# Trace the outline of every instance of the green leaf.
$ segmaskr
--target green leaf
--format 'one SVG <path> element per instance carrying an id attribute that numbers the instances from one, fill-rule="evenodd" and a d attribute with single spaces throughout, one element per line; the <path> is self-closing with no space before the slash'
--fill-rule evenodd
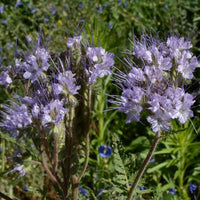
<path id="1" fill-rule="evenodd" d="M 147 170 L 147 173 L 151 173 L 160 169 L 168 165 L 168 161 L 165 162 L 160 164 L 154 167 Z"/>

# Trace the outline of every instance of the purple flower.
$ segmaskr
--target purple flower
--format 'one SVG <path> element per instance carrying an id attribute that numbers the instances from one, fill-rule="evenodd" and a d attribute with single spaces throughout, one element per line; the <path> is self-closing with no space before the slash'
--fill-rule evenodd
<path id="1" fill-rule="evenodd" d="M 2 85 L 6 86 L 6 87 L 12 83 L 12 80 L 8 74 L 8 72 L 4 71 L 0 74 L 0 85 Z"/>
<path id="2" fill-rule="evenodd" d="M 0 7 L 0 14 L 3 14 L 5 6 L 4 5 L 3 3 Z"/>
<path id="3" fill-rule="evenodd" d="M 101 6 L 97 8 L 97 10 L 99 13 L 103 10 Z"/>
<path id="4" fill-rule="evenodd" d="M 139 105 L 139 103 L 142 99 L 144 93 L 143 92 L 140 87 L 135 87 L 134 90 L 129 89 L 125 89 L 122 94 L 120 103 L 118 105 L 118 110 L 123 112 L 127 114 L 127 123 L 129 123 L 133 120 L 135 121 L 139 121 L 140 117 L 140 114 L 142 110 L 142 106 Z"/>
<path id="5" fill-rule="evenodd" d="M 114 58 L 113 60 L 114 55 L 112 53 L 108 53 L 101 47 L 88 47 L 87 50 L 86 54 L 90 61 L 92 65 L 86 73 L 89 74 L 89 84 L 91 84 L 95 83 L 97 78 L 99 77 L 102 78 L 106 75 L 110 75 L 112 73 L 111 68 L 113 67 L 114 63 Z"/>
<path id="6" fill-rule="evenodd" d="M 19 105 L 15 103 L 14 102 L 12 106 L 4 106 L 4 112 L 2 112 L 3 119 L 0 125 L 2 127 L 7 131 L 12 133 L 14 137 L 17 137 L 18 135 L 18 129 L 21 129 L 26 127 L 32 123 L 32 117 L 29 112 L 28 109 L 28 108 L 25 104 Z"/>
<path id="7" fill-rule="evenodd" d="M 193 194 L 193 192 L 197 189 L 197 185 L 192 183 L 190 183 L 189 188 L 190 193 Z"/>
<path id="8" fill-rule="evenodd" d="M 194 103 L 194 96 L 185 92 L 184 87 L 185 79 L 192 79 L 195 68 L 199 66 L 199 62 L 196 57 L 192 55 L 190 48 L 192 47 L 190 42 L 184 40 L 184 38 L 169 37 L 166 41 L 162 42 L 147 36 L 143 36 L 140 41 L 135 40 L 133 54 L 136 59 L 125 58 L 126 63 L 130 67 L 130 71 L 126 74 L 120 71 L 114 75 L 116 75 L 116 81 L 122 90 L 121 96 L 112 96 L 116 99 L 113 103 L 117 104 L 119 110 L 127 114 L 127 123 L 140 120 L 140 113 L 144 110 L 146 110 L 148 114 L 147 120 L 152 126 L 153 131 L 157 132 L 162 130 L 167 131 L 170 129 L 170 119 L 178 119 L 180 123 L 185 123 L 189 118 L 193 117 L 193 113 L 191 107 Z M 137 65 L 135 64 L 137 59 Z"/>
<path id="9" fill-rule="evenodd" d="M 47 16 L 45 16 L 43 20 L 45 24 L 46 23 L 49 21 L 49 17 Z"/>
<path id="10" fill-rule="evenodd" d="M 155 162 L 155 158 L 153 158 L 148 162 L 153 163 Z"/>
<path id="11" fill-rule="evenodd" d="M 167 191 L 171 194 L 174 195 L 176 191 L 175 188 L 171 188 Z"/>
<path id="12" fill-rule="evenodd" d="M 111 30 L 113 28 L 113 24 L 109 23 L 108 26 Z"/>
<path id="13" fill-rule="evenodd" d="M 140 186 L 139 189 L 143 191 L 143 190 L 147 190 L 147 188 L 142 186 Z"/>
<path id="14" fill-rule="evenodd" d="M 28 187 L 26 186 L 22 189 L 26 192 L 28 192 Z"/>
<path id="15" fill-rule="evenodd" d="M 81 3 L 79 3 L 79 8 L 82 8 L 83 6 L 83 4 Z"/>
<path id="16" fill-rule="evenodd" d="M 37 12 L 36 8 L 34 7 L 31 8 L 31 13 L 33 14 Z"/>
<path id="17" fill-rule="evenodd" d="M 27 61 L 23 63 L 23 69 L 25 70 L 25 74 L 24 72 L 23 77 L 26 79 L 30 79 L 32 83 L 33 82 L 36 81 L 41 75 L 44 72 L 42 71 L 47 71 L 49 67 L 49 65 L 48 60 L 49 62 L 50 57 L 49 53 L 43 48 L 39 48 L 39 46 L 36 50 L 34 56 L 33 54 L 28 56 Z"/>
<path id="18" fill-rule="evenodd" d="M 29 44 L 32 40 L 31 36 L 27 36 L 26 39 Z"/>
<path id="19" fill-rule="evenodd" d="M 16 5 L 15 3 L 15 7 L 18 7 L 23 5 L 21 1 L 22 0 L 17 0 Z"/>
<path id="20" fill-rule="evenodd" d="M 76 36 L 72 38 L 70 38 L 72 37 L 68 38 L 67 46 L 70 48 L 74 48 L 80 45 L 82 38 L 82 36 Z"/>
<path id="21" fill-rule="evenodd" d="M 166 9 L 168 9 L 168 5 L 166 3 L 164 6 L 164 9 L 168 10 Z"/>
<path id="22" fill-rule="evenodd" d="M 53 5 L 52 6 L 51 4 L 50 9 L 53 15 L 55 15 L 57 11 Z"/>
<path id="23" fill-rule="evenodd" d="M 7 24 L 8 20 L 6 19 L 2 19 L 1 22 L 3 24 Z"/>
<path id="24" fill-rule="evenodd" d="M 99 189 L 99 192 L 96 197 L 98 197 L 106 190 L 104 189 Z"/>
<path id="25" fill-rule="evenodd" d="M 123 5 L 124 8 L 127 8 L 128 4 L 126 1 Z"/>
<path id="26" fill-rule="evenodd" d="M 112 148 L 105 145 L 101 145 L 99 148 L 99 155 L 104 158 L 109 157 L 111 156 L 112 152 Z"/>
<path id="27" fill-rule="evenodd" d="M 84 188 L 80 186 L 78 188 L 81 193 L 83 196 L 87 196 L 87 190 Z"/>
<path id="28" fill-rule="evenodd" d="M 56 125 L 60 125 L 59 124 L 64 118 L 64 117 L 68 110 L 67 109 L 63 107 L 63 101 L 60 101 L 57 99 L 50 102 L 50 103 L 43 108 L 42 109 L 43 114 L 42 115 L 42 124 L 45 125 L 49 123 L 52 123 Z M 36 108 L 35 114 L 37 114 L 39 110 Z"/>
<path id="29" fill-rule="evenodd" d="M 2 148 L 0 148 L 0 153 L 4 152 L 4 149 Z"/>
<path id="30" fill-rule="evenodd" d="M 67 95 L 69 93 L 74 95 L 78 93 L 77 90 L 81 89 L 80 88 L 80 86 L 78 86 L 75 84 L 76 80 L 74 77 L 76 75 L 74 74 L 69 70 L 62 73 L 59 73 L 57 77 L 58 83 L 53 84 L 53 88 L 55 95 L 61 94 L 62 93 Z"/>
<path id="31" fill-rule="evenodd" d="M 139 44 L 136 45 L 133 52 L 133 55 L 140 59 L 142 59 L 148 63 L 150 63 L 148 64 L 152 63 L 153 59 L 152 61 L 152 54 L 150 50 L 148 50 L 146 45 L 144 44 L 139 43 Z"/>
<path id="32" fill-rule="evenodd" d="M 18 178 L 23 177 L 26 173 L 25 168 L 24 170 L 24 165 L 17 165 L 15 168 L 10 171 L 6 173 L 6 175 L 14 172 L 18 171 L 19 175 Z"/>

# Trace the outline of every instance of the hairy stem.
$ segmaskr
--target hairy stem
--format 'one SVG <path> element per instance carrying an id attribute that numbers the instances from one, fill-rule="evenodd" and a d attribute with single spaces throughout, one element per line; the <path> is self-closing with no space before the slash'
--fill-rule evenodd
<path id="1" fill-rule="evenodd" d="M 64 196 L 67 196 L 67 191 L 65 187 L 65 185 L 64 187 L 60 179 L 57 174 L 57 173 L 54 175 L 49 168 L 45 160 L 44 156 L 44 152 L 41 153 L 42 164 L 45 170 L 49 176 L 52 182 L 56 184 L 57 184 L 57 185 L 63 192 Z"/>
<path id="2" fill-rule="evenodd" d="M 155 151 L 158 144 L 159 140 L 161 137 L 161 136 L 160 132 L 158 132 L 155 137 L 152 145 L 151 148 L 148 153 L 140 168 L 134 181 L 128 193 L 128 199 L 126 200 L 132 200 L 134 192 L 135 188 L 136 190 L 137 185 L 141 178 L 144 172 L 147 167 L 152 156 Z"/>
<path id="3" fill-rule="evenodd" d="M 44 152 L 42 152 L 41 155 L 42 163 L 45 170 L 49 176 L 52 181 L 57 184 L 58 184 L 56 177 L 53 175 L 51 171 L 47 165 L 47 164 L 44 157 Z"/>
<path id="4" fill-rule="evenodd" d="M 91 89 L 90 86 L 88 90 L 87 101 L 87 127 L 86 132 L 87 130 L 86 137 L 86 141 L 85 156 L 85 160 L 83 168 L 78 178 L 78 182 L 79 184 L 80 180 L 84 174 L 87 168 L 89 159 L 90 142 L 90 137 L 89 139 L 90 131 L 90 126 L 91 118 L 90 120 L 91 112 Z"/>
<path id="5" fill-rule="evenodd" d="M 104 138 L 104 118 L 103 114 L 104 108 L 104 101 L 103 86 L 103 80 L 100 80 L 101 91 L 100 92 L 98 100 L 98 105 L 99 103 L 98 110 L 99 113 L 98 116 L 99 124 L 98 122 L 99 136 L 100 142 L 102 142 Z"/>
<path id="6" fill-rule="evenodd" d="M 66 188 L 70 187 L 69 186 L 70 174 L 71 162 L 72 146 L 72 108 L 70 108 L 69 111 L 69 116 L 68 125 L 69 133 L 67 143 L 67 161 L 66 172 L 67 170 L 66 175 Z"/>
<path id="7" fill-rule="evenodd" d="M 1 146 L 2 150 L 1 155 L 1 162 L 2 160 L 1 165 L 1 171 L 4 172 L 5 168 L 5 138 L 1 138 Z"/>
<path id="8" fill-rule="evenodd" d="M 54 167 L 54 172 L 57 173 L 58 161 L 58 139 L 55 135 L 54 146 L 54 166 L 53 169 Z"/>
<path id="9" fill-rule="evenodd" d="M 45 132 L 42 126 L 43 125 L 38 124 L 38 128 L 40 132 L 43 146 L 46 154 L 50 163 L 52 164 L 50 165 L 54 164 L 52 162 L 52 158 L 50 154 L 47 141 L 47 137 Z"/>

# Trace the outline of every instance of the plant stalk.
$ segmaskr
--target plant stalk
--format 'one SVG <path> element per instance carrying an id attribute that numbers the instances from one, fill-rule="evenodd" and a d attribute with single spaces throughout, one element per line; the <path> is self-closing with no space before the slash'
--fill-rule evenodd
<path id="1" fill-rule="evenodd" d="M 161 134 L 162 133 L 158 132 L 155 137 L 153 141 L 153 143 L 150 150 L 149 151 L 139 170 L 135 179 L 128 193 L 128 199 L 126 200 L 131 200 L 133 199 L 133 195 L 138 183 L 140 180 L 149 163 L 150 159 L 151 159 L 153 154 L 155 151 L 159 141 L 161 137 Z"/>
<path id="2" fill-rule="evenodd" d="M 87 101 L 87 127 L 86 132 L 87 130 L 86 135 L 86 141 L 85 156 L 85 160 L 83 168 L 79 176 L 78 177 L 78 182 L 79 184 L 80 180 L 84 174 L 87 168 L 89 160 L 90 146 L 90 131 L 91 115 L 91 89 L 90 86 L 88 90 Z"/>
<path id="3" fill-rule="evenodd" d="M 5 138 L 1 138 L 1 149 L 2 147 L 1 158 L 2 161 L 1 166 L 1 171 L 4 172 L 5 168 Z"/>
<path id="4" fill-rule="evenodd" d="M 103 85 L 103 81 L 101 80 L 99 80 L 101 88 L 101 89 L 98 100 L 98 105 L 99 103 L 98 110 L 99 114 L 98 115 L 99 124 L 98 122 L 99 135 L 99 139 L 101 143 L 102 142 L 104 138 L 104 118 L 103 114 L 104 108 L 104 100 Z"/>
<path id="5" fill-rule="evenodd" d="M 68 140 L 66 141 L 67 143 L 66 142 L 67 150 L 67 159 L 66 174 L 66 179 L 65 181 L 67 190 L 68 192 L 69 187 L 70 175 L 71 171 L 70 167 L 71 169 L 71 162 L 72 146 L 72 136 L 73 138 L 72 131 L 72 108 L 69 109 L 69 114 L 68 127 L 69 131 Z M 68 193 L 67 194 L 68 196 Z"/>

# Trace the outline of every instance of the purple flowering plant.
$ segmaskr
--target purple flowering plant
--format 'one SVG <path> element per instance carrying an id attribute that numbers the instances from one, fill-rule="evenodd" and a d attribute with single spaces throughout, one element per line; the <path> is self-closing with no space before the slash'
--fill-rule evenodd
<path id="1" fill-rule="evenodd" d="M 91 126 L 91 112 L 93 109 L 93 101 L 92 97 L 95 93 L 94 86 L 101 78 L 113 74 L 112 70 L 114 63 L 114 55 L 101 47 L 97 47 L 93 45 L 89 45 L 81 35 L 67 38 L 65 51 L 57 53 L 51 53 L 40 38 L 36 46 L 26 53 L 17 56 L 13 65 L 3 69 L 0 73 L 0 84 L 7 89 L 13 89 L 12 84 L 18 84 L 23 88 L 23 92 L 18 94 L 17 91 L 8 104 L 2 105 L 0 127 L 5 132 L 9 132 L 11 136 L 21 140 L 27 137 L 31 137 L 40 157 L 37 161 L 42 165 L 52 182 L 58 186 L 62 192 L 64 199 L 78 199 L 78 190 L 83 194 L 80 186 L 80 181 L 86 170 L 89 159 L 90 132 Z M 152 156 L 160 139 L 164 133 L 170 131 L 172 119 L 184 125 L 187 120 L 194 116 L 191 108 L 195 101 L 195 96 L 186 91 L 186 85 L 189 84 L 194 77 L 194 71 L 199 65 L 198 59 L 192 54 L 191 50 L 192 46 L 190 41 L 174 36 L 168 37 L 167 41 L 162 41 L 143 35 L 140 40 L 135 40 L 133 50 L 128 52 L 129 56 L 125 58 L 126 64 L 128 67 L 127 74 L 117 69 L 114 75 L 115 79 L 123 93 L 119 96 L 113 95 L 114 100 L 110 101 L 117 104 L 117 109 L 127 115 L 127 123 L 134 121 L 140 122 L 142 113 L 146 113 L 146 119 L 155 133 L 155 137 L 151 148 L 147 156 L 137 174 L 135 180 L 128 189 L 128 199 L 132 198 L 135 189 L 148 164 L 152 161 Z M 105 158 L 112 156 L 112 148 L 104 145 L 99 146 L 99 155 Z M 19 172 L 19 178 L 27 174 L 24 165 L 17 165 L 15 168 L 5 174 L 6 175 L 12 172 Z M 80 158 L 84 158 L 82 163 L 79 163 Z"/>
<path id="2" fill-rule="evenodd" d="M 16 93 L 8 104 L 2 105 L 0 126 L 3 131 L 10 133 L 11 136 L 22 140 L 30 136 L 40 156 L 39 161 L 48 175 L 51 181 L 59 187 L 62 192 L 64 199 L 77 199 L 79 190 L 78 186 L 83 175 L 87 167 L 89 158 L 89 144 L 92 101 L 91 96 L 93 92 L 93 86 L 98 79 L 111 74 L 111 70 L 114 64 L 114 55 L 105 51 L 102 47 L 96 47 L 85 42 L 80 34 L 79 36 L 69 37 L 66 42 L 66 50 L 60 53 L 51 53 L 40 36 L 37 45 L 26 53 L 19 54 L 15 60 L 14 64 L 8 67 L 0 72 L 0 85 L 5 86 L 5 89 L 12 88 L 13 83 L 21 85 L 23 89 L 22 93 Z M 19 178 L 26 174 L 21 165 L 6 173 L 19 171 Z M 77 161 L 80 158 L 84 158 L 84 163 L 80 165 Z M 29 133 L 26 137 L 25 133 Z"/>
<path id="3" fill-rule="evenodd" d="M 183 124 L 194 115 L 191 108 L 195 101 L 195 96 L 186 91 L 186 85 L 189 84 L 194 77 L 194 72 L 196 68 L 200 67 L 200 64 L 197 58 L 191 51 L 192 45 L 190 41 L 182 37 L 170 36 L 165 42 L 143 34 L 140 39 L 134 39 L 133 46 L 133 50 L 127 52 L 128 56 L 125 58 L 125 62 L 128 67 L 128 72 L 125 73 L 119 70 L 115 74 L 115 80 L 122 91 L 121 96 L 113 96 L 114 100 L 110 101 L 116 104 L 119 111 L 124 112 L 127 116 L 127 123 L 134 121 L 140 122 L 141 118 L 141 114 L 145 113 L 147 117 L 147 122 L 151 124 L 152 129 L 156 134 L 152 146 L 137 175 L 129 191 L 128 199 L 132 199 L 133 194 L 136 187 L 155 150 L 158 143 L 164 132 L 170 132 L 171 120 L 176 120 Z"/>

